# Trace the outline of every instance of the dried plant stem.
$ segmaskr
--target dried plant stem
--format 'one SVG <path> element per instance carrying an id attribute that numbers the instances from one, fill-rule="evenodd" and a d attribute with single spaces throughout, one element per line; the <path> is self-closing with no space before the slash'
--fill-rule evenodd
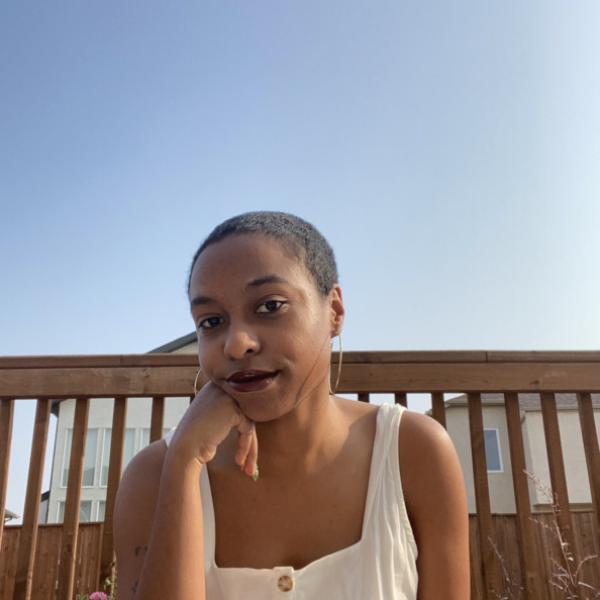
<path id="1" fill-rule="evenodd" d="M 531 520 L 551 532 L 552 536 L 557 539 L 561 554 L 563 565 L 551 557 L 552 570 L 549 584 L 561 592 L 562 600 L 600 600 L 600 590 L 579 579 L 582 567 L 587 561 L 598 559 L 598 555 L 588 555 L 580 561 L 576 568 L 574 568 L 575 559 L 569 548 L 569 544 L 565 540 L 559 525 L 558 516 L 560 512 L 560 507 L 557 498 L 549 487 L 543 485 L 539 478 L 524 469 L 524 473 L 535 483 L 536 487 L 550 502 L 552 509 L 552 526 L 532 517 Z M 504 559 L 492 539 L 487 538 L 502 566 L 503 579 L 502 592 L 491 589 L 498 600 L 521 600 L 523 588 L 511 581 Z"/>

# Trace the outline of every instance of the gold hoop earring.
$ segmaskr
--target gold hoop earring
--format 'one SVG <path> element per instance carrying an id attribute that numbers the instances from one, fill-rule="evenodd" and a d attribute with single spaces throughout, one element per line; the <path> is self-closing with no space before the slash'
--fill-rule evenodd
<path id="1" fill-rule="evenodd" d="M 339 339 L 339 355 L 336 380 L 335 386 L 332 392 L 331 385 L 331 379 L 329 382 L 329 391 L 331 395 L 335 395 L 337 391 L 338 386 L 341 374 L 342 363 L 343 353 L 341 333 L 338 333 L 337 336 Z M 333 340 L 332 342 L 332 350 L 333 348 Z"/>
<path id="2" fill-rule="evenodd" d="M 197 395 L 198 393 L 197 385 L 198 379 L 198 377 L 202 371 L 202 369 L 199 369 L 196 375 L 193 386 L 194 388 L 194 394 Z"/>

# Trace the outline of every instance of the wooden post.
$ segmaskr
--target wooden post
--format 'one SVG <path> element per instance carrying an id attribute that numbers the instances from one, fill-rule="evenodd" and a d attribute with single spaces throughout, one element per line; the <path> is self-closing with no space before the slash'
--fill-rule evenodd
<path id="1" fill-rule="evenodd" d="M 555 397 L 552 392 L 541 392 L 541 403 L 548 461 L 553 496 L 552 503 L 558 502 L 559 507 L 558 522 L 563 538 L 568 544 L 568 550 L 572 553 L 575 560 L 573 564 L 578 565 L 578 554 L 575 542 L 564 464 Z"/>
<path id="2" fill-rule="evenodd" d="M 445 407 L 444 398 L 444 394 L 441 392 L 433 392 L 432 395 L 432 414 L 433 418 L 437 420 L 445 429 L 446 427 Z"/>
<path id="3" fill-rule="evenodd" d="M 579 393 L 577 395 L 581 429 L 591 492 L 593 511 L 595 515 L 597 530 L 600 533 L 600 453 L 598 441 L 598 433 L 596 429 L 591 397 L 591 393 Z"/>
<path id="4" fill-rule="evenodd" d="M 407 407 L 407 394 L 404 392 L 395 392 L 394 395 L 395 404 L 400 404 L 404 406 L 405 407 Z"/>
<path id="5" fill-rule="evenodd" d="M 28 600 L 31 596 L 35 554 L 37 537 L 45 452 L 46 447 L 51 403 L 48 398 L 42 398 L 37 401 L 35 420 L 33 432 L 23 523 L 19 544 L 14 594 L 14 600 Z"/>
<path id="6" fill-rule="evenodd" d="M 484 438 L 481 393 L 468 393 L 468 408 L 470 428 L 473 470 L 480 552 L 482 559 L 481 567 L 484 585 L 484 599 L 493 600 L 492 588 L 498 580 L 498 563 L 490 539 L 495 543 L 496 537 L 491 512 Z"/>
<path id="7" fill-rule="evenodd" d="M 74 581 L 76 561 L 77 542 L 79 523 L 80 502 L 83 470 L 83 462 L 89 410 L 89 397 L 78 397 L 76 401 L 73 435 L 72 439 L 67 493 L 64 517 L 63 534 L 61 547 L 57 597 L 63 600 L 72 600 L 74 592 Z"/>
<path id="8" fill-rule="evenodd" d="M 98 590 L 103 590 L 103 581 L 112 574 L 114 555 L 113 516 L 116 494 L 121 477 L 127 408 L 127 398 L 123 396 L 117 396 L 114 401 L 108 478 L 108 482 L 102 538 L 100 573 L 98 579 Z"/>
<path id="9" fill-rule="evenodd" d="M 514 492 L 516 507 L 516 527 L 518 539 L 518 549 L 523 586 L 526 596 L 525 600 L 543 600 L 551 594 L 550 590 L 539 580 L 540 566 L 537 561 L 536 539 L 531 517 L 531 501 L 529 496 L 528 479 L 525 472 L 526 466 L 518 395 L 515 391 L 505 394 L 505 407 L 509 441 L 509 448 Z"/>
<path id="10" fill-rule="evenodd" d="M 0 518 L 0 548 L 2 543 L 2 538 L 4 526 L 4 517 L 6 506 L 6 499 L 8 480 L 8 473 L 9 469 L 14 407 L 14 399 L 10 398 L 2 398 L 0 401 Z"/>
<path id="11" fill-rule="evenodd" d="M 149 442 L 151 443 L 162 438 L 162 434 L 164 418 L 164 412 L 165 398 L 162 396 L 154 396 L 152 400 L 151 422 Z"/>

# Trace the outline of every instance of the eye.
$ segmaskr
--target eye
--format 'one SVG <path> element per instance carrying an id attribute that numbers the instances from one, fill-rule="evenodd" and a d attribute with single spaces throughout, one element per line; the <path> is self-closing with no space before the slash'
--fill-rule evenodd
<path id="1" fill-rule="evenodd" d="M 198 323 L 198 327 L 201 329 L 211 329 L 215 327 L 219 323 L 213 323 L 214 320 L 217 320 L 221 318 L 219 317 L 213 316 L 202 320 Z M 206 323 L 211 323 L 210 326 L 206 327 L 203 324 Z"/>
<path id="2" fill-rule="evenodd" d="M 268 300 L 260 304 L 259 307 L 263 306 L 267 307 L 268 311 L 263 311 L 257 310 L 257 312 L 264 313 L 272 313 L 280 311 L 281 306 L 276 307 L 275 305 L 280 305 L 289 304 L 285 301 L 277 300 L 271 299 L 273 300 Z"/>

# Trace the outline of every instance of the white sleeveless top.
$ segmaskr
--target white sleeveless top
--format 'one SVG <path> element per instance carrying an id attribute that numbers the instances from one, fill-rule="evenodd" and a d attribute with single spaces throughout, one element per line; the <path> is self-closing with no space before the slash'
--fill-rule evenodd
<path id="1" fill-rule="evenodd" d="M 400 418 L 406 408 L 399 404 L 381 404 L 377 413 L 376 428 L 361 539 L 352 545 L 322 557 L 299 569 L 285 565 L 267 569 L 233 567 L 221 568 L 215 564 L 215 522 L 213 504 L 207 468 L 201 469 L 200 488 L 204 522 L 206 600 L 313 600 L 319 598 L 333 600 L 416 600 L 418 583 L 416 563 L 418 552 L 406 509 L 399 470 L 398 441 Z M 172 429 L 164 438 L 167 445 L 176 429 Z"/>

